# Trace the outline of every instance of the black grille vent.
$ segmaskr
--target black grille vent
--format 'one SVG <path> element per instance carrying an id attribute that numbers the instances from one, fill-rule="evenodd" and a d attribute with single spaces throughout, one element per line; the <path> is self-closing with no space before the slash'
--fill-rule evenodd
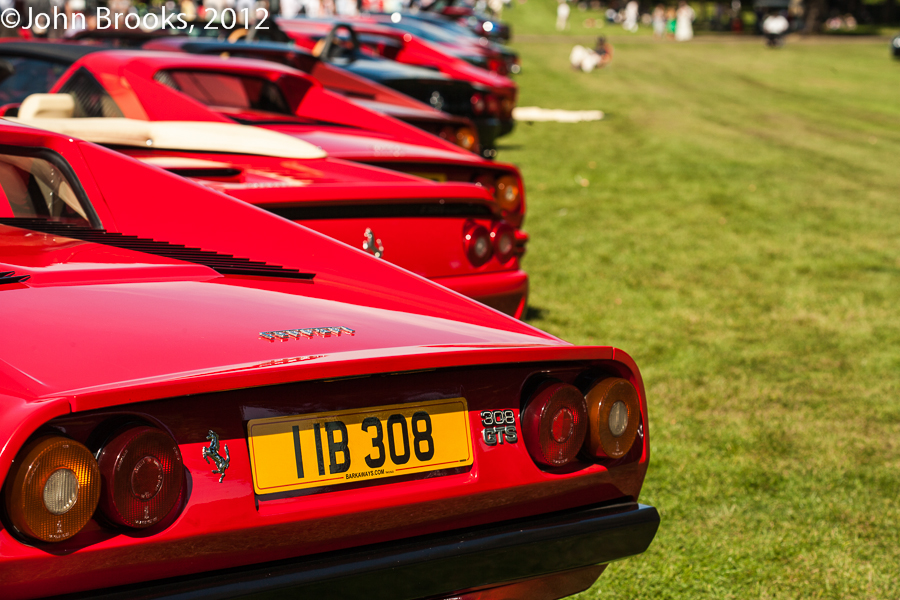
<path id="1" fill-rule="evenodd" d="M 42 219 L 0 218 L 0 224 L 91 242 L 204 265 L 209 267 L 222 274 L 233 274 L 278 277 L 310 280 L 315 277 L 315 273 L 304 273 L 299 270 L 219 253 L 153 239 L 134 236 L 76 225 Z"/>
<path id="2" fill-rule="evenodd" d="M 0 285 L 18 283 L 23 282 L 29 279 L 31 275 L 16 276 L 13 271 L 8 271 L 6 272 L 0 272 Z"/>
<path id="3" fill-rule="evenodd" d="M 259 207 L 289 220 L 322 219 L 355 219 L 433 217 L 473 217 L 490 218 L 492 213 L 489 207 L 483 204 L 469 203 L 399 203 L 394 204 L 299 206 L 269 205 L 259 205 Z"/>

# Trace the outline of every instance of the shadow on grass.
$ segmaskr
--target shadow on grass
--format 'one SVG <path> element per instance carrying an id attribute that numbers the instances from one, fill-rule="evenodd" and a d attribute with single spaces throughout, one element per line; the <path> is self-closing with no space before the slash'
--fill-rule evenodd
<path id="1" fill-rule="evenodd" d="M 545 318 L 548 314 L 547 310 L 542 308 L 529 305 L 526 309 L 522 318 L 523 321 L 528 322 Z"/>

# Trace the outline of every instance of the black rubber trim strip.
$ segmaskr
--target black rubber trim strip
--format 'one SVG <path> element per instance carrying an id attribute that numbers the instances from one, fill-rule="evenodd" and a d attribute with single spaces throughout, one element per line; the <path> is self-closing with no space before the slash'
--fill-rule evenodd
<path id="1" fill-rule="evenodd" d="M 660 521 L 657 509 L 628 502 L 622 505 L 576 509 L 558 513 L 326 554 L 315 557 L 247 567 L 66 596 L 70 600 L 89 598 L 101 600 L 216 600 L 253 595 L 254 600 L 294 597 L 338 599 L 403 600 L 449 595 L 456 591 L 615 561 L 645 552 L 655 535 Z"/>
<path id="2" fill-rule="evenodd" d="M 483 204 L 447 202 L 443 204 L 435 203 L 418 203 L 370 204 L 303 206 L 304 205 L 287 206 L 274 204 L 270 205 L 260 204 L 259 207 L 289 220 L 340 219 L 437 217 L 479 217 L 490 218 L 492 213 L 489 207 Z"/>

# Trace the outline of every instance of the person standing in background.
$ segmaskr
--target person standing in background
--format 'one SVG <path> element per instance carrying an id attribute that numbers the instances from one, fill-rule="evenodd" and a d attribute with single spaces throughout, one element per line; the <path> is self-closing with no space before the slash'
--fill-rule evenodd
<path id="1" fill-rule="evenodd" d="M 783 14 L 776 12 L 771 12 L 764 20 L 762 24 L 761 29 L 766 37 L 768 47 L 779 47 L 783 45 L 784 41 L 784 36 L 787 32 L 789 28 L 789 23 L 787 19 Z"/>
<path id="2" fill-rule="evenodd" d="M 567 22 L 570 12 L 570 8 L 566 0 L 558 0 L 556 28 L 559 31 L 564 31 L 567 26 Z"/>
<path id="3" fill-rule="evenodd" d="M 638 31 L 639 6 L 637 0 L 629 0 L 625 7 L 623 25 L 623 30 L 634 33 Z"/>
<path id="4" fill-rule="evenodd" d="M 676 11 L 674 7 L 669 6 L 666 10 L 665 17 L 666 15 L 666 31 L 668 39 L 674 39 L 674 36 L 676 28 Z"/>
<path id="5" fill-rule="evenodd" d="M 665 35 L 666 25 L 665 9 L 662 4 L 658 4 L 654 9 L 652 15 L 652 23 L 654 38 L 663 39 Z"/>
<path id="6" fill-rule="evenodd" d="M 693 37 L 693 28 L 692 24 L 695 17 L 695 11 L 689 6 L 685 0 L 680 0 L 678 9 L 676 12 L 676 18 L 675 37 L 676 41 L 690 41 Z"/>

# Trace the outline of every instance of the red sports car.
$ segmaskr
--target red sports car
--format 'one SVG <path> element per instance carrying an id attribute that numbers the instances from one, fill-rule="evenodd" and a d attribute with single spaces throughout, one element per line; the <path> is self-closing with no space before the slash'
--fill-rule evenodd
<path id="1" fill-rule="evenodd" d="M 166 36 L 152 39 L 143 45 L 141 49 L 150 50 L 259 59 L 279 63 L 305 72 L 321 83 L 326 89 L 341 95 L 354 103 L 408 123 L 479 155 L 480 151 L 477 129 L 469 118 L 453 115 L 385 86 L 318 59 L 310 53 L 291 44 L 271 42 L 237 43 L 212 40 L 199 40 L 184 36 Z"/>
<path id="2" fill-rule="evenodd" d="M 434 43 L 426 41 L 411 33 L 374 23 L 357 20 L 352 21 L 352 30 L 356 33 L 348 38 L 336 40 L 337 33 L 348 29 L 346 24 L 337 20 L 279 19 L 277 25 L 300 46 L 307 48 L 329 59 L 335 50 L 347 53 L 346 61 L 351 62 L 358 51 L 355 47 L 342 48 L 355 37 L 358 44 L 368 53 L 406 64 L 434 69 L 454 79 L 464 80 L 482 87 L 484 91 L 482 100 L 485 104 L 482 108 L 487 114 L 499 116 L 501 127 L 500 136 L 512 131 L 514 124 L 512 113 L 517 101 L 518 86 L 512 80 L 505 76 L 473 64 L 467 60 L 453 54 L 453 49 Z"/>
<path id="3" fill-rule="evenodd" d="M 75 117 L 122 117 L 143 120 L 211 121 L 250 124 L 297 137 L 325 150 L 330 157 L 358 161 L 436 180 L 476 183 L 491 191 L 508 222 L 514 227 L 520 227 L 524 216 L 525 196 L 521 175 L 515 166 L 486 160 L 407 124 L 355 105 L 328 91 L 308 75 L 286 66 L 255 60 L 162 53 L 122 51 L 103 51 L 82 55 L 59 79 L 50 91 L 71 94 L 76 100 Z"/>
<path id="4" fill-rule="evenodd" d="M 224 598 L 266 593 L 328 598 L 440 599 L 557 598 L 588 588 L 608 563 L 645 551 L 660 523 L 656 509 L 637 503 L 649 456 L 647 406 L 639 369 L 627 354 L 612 347 L 575 347 L 291 222 L 88 143 L 23 127 L 2 125 L 0 156 L 0 328 L 5 332 L 0 350 L 0 580 L 5 600 L 74 594 L 94 598 Z M 127 201 L 146 208 L 140 218 L 113 218 L 111 209 Z"/>
<path id="5" fill-rule="evenodd" d="M 519 319 L 526 308 L 529 280 L 519 263 L 528 235 L 506 223 L 496 202 L 483 187 L 465 183 L 440 184 L 388 170 L 326 157 L 323 151 L 293 137 L 264 129 L 231 123 L 147 121 L 117 118 L 71 118 L 76 103 L 68 94 L 35 94 L 23 100 L 19 120 L 28 124 L 113 147 L 126 154 L 251 203 L 392 262 Z M 144 212 L 145 206 L 124 204 L 116 211 Z M 49 113 L 69 118 L 45 118 Z"/>

